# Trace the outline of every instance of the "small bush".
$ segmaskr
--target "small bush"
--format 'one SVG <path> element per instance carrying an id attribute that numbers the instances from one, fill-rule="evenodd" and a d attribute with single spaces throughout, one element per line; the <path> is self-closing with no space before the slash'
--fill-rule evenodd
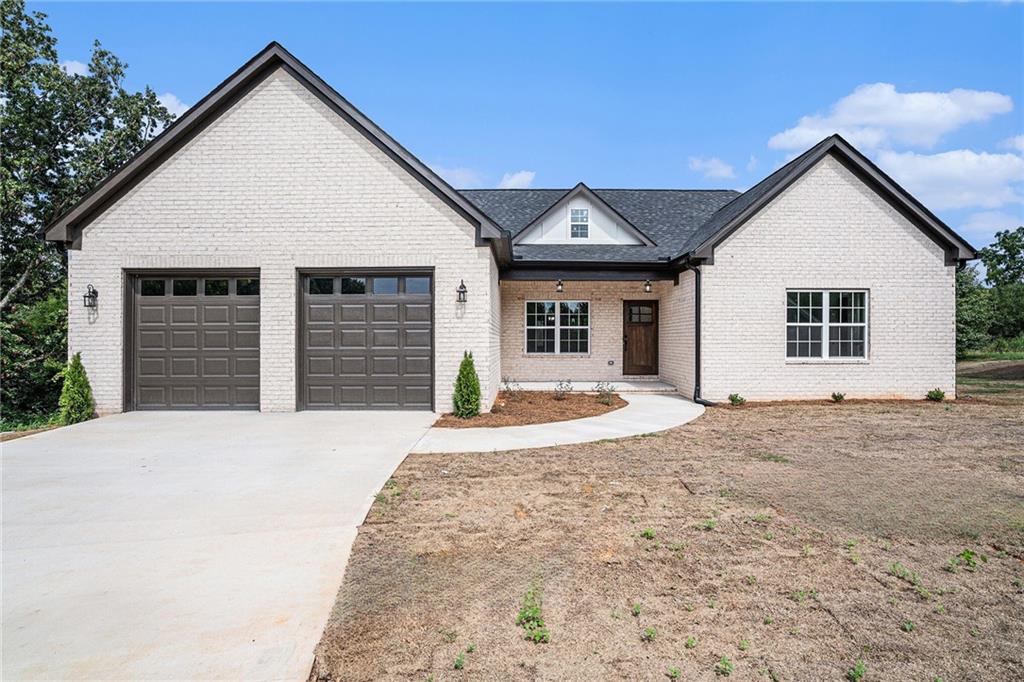
<path id="1" fill-rule="evenodd" d="M 63 371 L 64 382 L 63 387 L 59 400 L 59 410 L 60 422 L 64 424 L 72 424 L 82 422 L 93 418 L 95 411 L 94 399 L 89 381 L 81 359 L 81 353 L 76 353 Z"/>
<path id="2" fill-rule="evenodd" d="M 524 596 L 522 606 L 516 618 L 516 624 L 522 627 L 525 631 L 524 639 L 536 643 L 550 643 L 550 634 L 544 623 L 541 607 L 542 601 L 540 590 L 535 587 L 531 587 Z"/>
<path id="3" fill-rule="evenodd" d="M 845 398 L 845 394 L 840 392 L 833 392 L 831 395 L 831 400 L 835 403 L 841 403 Z"/>
<path id="4" fill-rule="evenodd" d="M 466 351 L 460 366 L 453 393 L 453 414 L 460 418 L 470 418 L 476 416 L 480 413 L 480 387 L 479 380 L 474 363 L 472 353 Z"/>
<path id="5" fill-rule="evenodd" d="M 503 391 L 509 400 L 517 400 L 522 395 L 522 389 L 519 383 L 513 377 L 502 377 Z"/>
<path id="6" fill-rule="evenodd" d="M 611 406 L 613 404 L 614 392 L 615 386 L 606 382 L 600 382 L 596 384 L 595 389 L 598 395 L 598 402 L 607 406 Z"/>
<path id="7" fill-rule="evenodd" d="M 747 400 L 737 393 L 733 393 L 728 396 L 728 400 L 732 406 L 738 406 L 743 405 Z"/>
<path id="8" fill-rule="evenodd" d="M 936 388 L 929 391 L 926 395 L 926 399 L 930 401 L 939 402 L 943 401 L 945 397 L 945 392 L 938 388 Z"/>
<path id="9" fill-rule="evenodd" d="M 554 398 L 557 400 L 565 400 L 573 390 L 573 386 L 571 380 L 566 380 L 557 382 L 554 393 Z"/>

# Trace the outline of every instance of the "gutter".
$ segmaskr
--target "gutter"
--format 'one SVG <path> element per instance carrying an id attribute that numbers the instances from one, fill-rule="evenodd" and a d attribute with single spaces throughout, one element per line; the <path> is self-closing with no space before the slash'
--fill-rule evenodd
<path id="1" fill-rule="evenodd" d="M 713 402 L 701 398 L 701 294 L 702 274 L 699 266 L 686 263 L 682 269 L 691 271 L 695 273 L 694 321 L 695 325 L 694 334 L 694 343 L 695 361 L 693 402 L 705 406 L 715 406 Z"/>

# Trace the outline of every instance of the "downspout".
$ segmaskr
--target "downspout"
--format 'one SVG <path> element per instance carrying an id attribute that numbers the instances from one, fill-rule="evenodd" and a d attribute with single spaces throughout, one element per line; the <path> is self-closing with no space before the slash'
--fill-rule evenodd
<path id="1" fill-rule="evenodd" d="M 706 406 L 714 406 L 713 402 L 701 398 L 701 294 L 702 274 L 699 266 L 687 264 L 685 268 L 695 273 L 694 318 L 695 327 L 694 332 L 694 349 L 695 357 L 693 401 L 698 404 Z"/>

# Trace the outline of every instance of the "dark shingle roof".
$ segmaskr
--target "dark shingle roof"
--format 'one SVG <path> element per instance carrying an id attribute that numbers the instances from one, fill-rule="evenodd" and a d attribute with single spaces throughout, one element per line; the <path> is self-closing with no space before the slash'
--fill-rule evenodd
<path id="1" fill-rule="evenodd" d="M 656 246 L 579 244 L 539 245 L 516 244 L 513 248 L 514 259 L 521 261 L 572 260 L 612 262 L 655 262 L 678 256 L 688 245 L 692 236 L 712 215 L 740 194 L 732 190 L 660 190 L 638 189 L 595 189 L 595 193 L 654 242 Z M 523 190 L 461 190 L 462 194 L 515 237 L 535 219 L 565 195 L 569 189 L 527 189 Z"/>

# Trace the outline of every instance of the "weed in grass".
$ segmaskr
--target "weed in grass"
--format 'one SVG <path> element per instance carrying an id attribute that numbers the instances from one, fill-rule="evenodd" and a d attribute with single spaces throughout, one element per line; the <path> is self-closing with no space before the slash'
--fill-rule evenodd
<path id="1" fill-rule="evenodd" d="M 934 610 L 935 613 L 940 615 L 945 614 L 946 610 L 944 605 L 940 604 L 937 604 Z"/>
<path id="2" fill-rule="evenodd" d="M 476 648 L 474 643 L 469 643 L 466 649 L 466 653 L 471 653 L 475 652 Z"/>
<path id="3" fill-rule="evenodd" d="M 412 496 L 414 500 L 420 500 L 422 496 L 422 491 L 421 491 L 417 489 L 412 491 Z"/>
<path id="4" fill-rule="evenodd" d="M 640 537 L 650 540 L 655 538 L 656 534 L 655 530 L 651 528 L 646 528 L 640 533 Z"/>
<path id="5" fill-rule="evenodd" d="M 696 638 L 692 636 L 688 636 L 686 640 L 684 645 L 686 649 L 693 649 L 697 647 L 698 642 Z"/>
<path id="6" fill-rule="evenodd" d="M 524 638 L 535 643 L 548 643 L 551 635 L 545 625 L 542 614 L 542 600 L 539 588 L 531 587 L 524 595 L 522 606 L 516 618 L 516 624 L 522 627 L 525 631 Z"/>
<path id="7" fill-rule="evenodd" d="M 645 628 L 641 636 L 641 639 L 646 642 L 654 642 L 657 636 L 657 630 L 653 627 L 649 627 L 651 626 Z"/>
<path id="8" fill-rule="evenodd" d="M 685 543 L 672 543 L 668 545 L 668 549 L 674 552 L 678 552 L 682 551 L 686 547 Z"/>
<path id="9" fill-rule="evenodd" d="M 747 651 L 750 647 L 750 642 L 746 639 L 741 639 L 738 644 L 738 648 L 742 651 Z"/>
<path id="10" fill-rule="evenodd" d="M 838 403 L 842 402 L 845 398 L 845 394 L 840 392 L 833 392 L 831 395 L 831 399 L 834 403 Z"/>
<path id="11" fill-rule="evenodd" d="M 757 458 L 763 461 L 778 463 L 788 463 L 791 461 L 786 457 L 778 454 L 772 453 L 763 452 L 756 455 Z"/>
<path id="12" fill-rule="evenodd" d="M 971 637 L 977 637 L 980 633 L 980 631 L 976 628 L 971 628 L 968 633 Z"/>
<path id="13" fill-rule="evenodd" d="M 615 609 L 613 609 L 611 613 L 612 620 L 613 619 L 618 620 L 622 618 L 619 612 Z"/>
<path id="14" fill-rule="evenodd" d="M 674 666 L 668 666 L 666 673 L 667 677 L 672 680 L 676 680 L 680 679 L 681 675 L 681 671 L 678 667 Z"/>
<path id="15" fill-rule="evenodd" d="M 745 580 L 748 585 L 754 585 L 758 582 L 757 581 L 756 577 L 752 575 L 745 576 Z"/>
<path id="16" fill-rule="evenodd" d="M 438 630 L 439 633 L 443 642 L 447 643 L 451 643 L 455 641 L 457 637 L 457 633 L 453 630 L 454 631 Z"/>
<path id="17" fill-rule="evenodd" d="M 717 525 L 717 520 L 713 519 L 707 519 L 697 526 L 698 529 L 706 531 L 710 531 L 714 529 Z"/>
<path id="18" fill-rule="evenodd" d="M 790 593 L 790 599 L 799 604 L 803 603 L 808 599 L 817 599 L 818 595 L 818 591 L 815 589 L 810 590 L 796 590 Z"/>
<path id="19" fill-rule="evenodd" d="M 808 557 L 812 556 L 814 552 L 810 545 L 804 543 L 802 550 L 802 554 L 804 557 Z"/>
<path id="20" fill-rule="evenodd" d="M 633 603 L 631 606 L 631 612 L 634 617 L 639 617 L 642 611 L 642 607 L 640 603 Z"/>
<path id="21" fill-rule="evenodd" d="M 931 598 L 931 593 L 924 586 L 919 574 L 908 569 L 899 562 L 895 562 L 889 565 L 888 571 L 890 574 L 910 584 L 921 598 L 926 600 Z"/>
<path id="22" fill-rule="evenodd" d="M 751 517 L 751 520 L 756 523 L 764 525 L 770 523 L 772 516 L 766 513 L 757 513 Z"/>
<path id="23" fill-rule="evenodd" d="M 728 676 L 733 672 L 735 667 L 728 657 L 723 655 L 715 665 L 715 675 Z"/>
<path id="24" fill-rule="evenodd" d="M 447 519 L 453 519 L 457 517 L 457 515 L 458 514 L 449 512 L 444 514 L 444 518 Z"/>
<path id="25" fill-rule="evenodd" d="M 901 625 L 901 630 L 908 633 L 913 632 L 916 626 L 915 623 L 909 620 L 905 620 Z"/>
<path id="26" fill-rule="evenodd" d="M 465 654 L 461 652 L 455 658 L 453 667 L 457 670 L 462 670 L 465 665 Z"/>
<path id="27" fill-rule="evenodd" d="M 973 572 L 977 569 L 979 560 L 983 563 L 987 563 L 987 556 L 973 551 L 974 550 L 966 549 L 951 560 L 963 565 L 966 570 Z"/>
<path id="28" fill-rule="evenodd" d="M 771 625 L 774 622 L 772 617 L 768 616 L 765 616 L 763 620 L 763 624 L 767 625 Z"/>
<path id="29" fill-rule="evenodd" d="M 858 682 L 862 680 L 867 671 L 866 665 L 862 659 L 857 659 L 853 667 L 847 671 L 846 675 L 848 682 Z"/>
<path id="30" fill-rule="evenodd" d="M 851 550 L 856 546 L 857 542 L 856 540 L 852 539 L 845 541 L 844 545 L 847 550 Z"/>
<path id="31" fill-rule="evenodd" d="M 764 538 L 769 541 L 774 539 L 775 536 L 773 532 L 767 532 L 764 534 Z"/>

